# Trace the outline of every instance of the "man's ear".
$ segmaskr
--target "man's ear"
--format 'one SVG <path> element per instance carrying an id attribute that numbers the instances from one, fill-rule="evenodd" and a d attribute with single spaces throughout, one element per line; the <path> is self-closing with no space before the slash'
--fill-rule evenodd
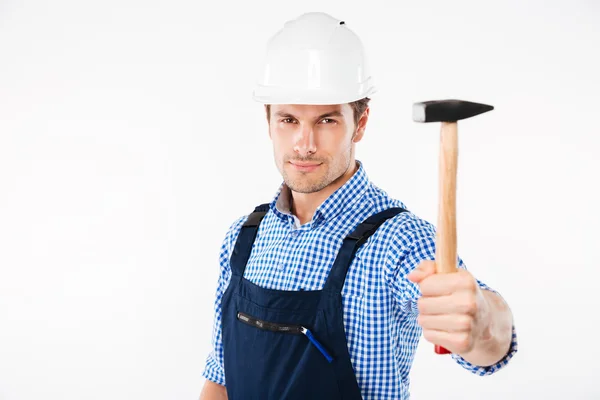
<path id="1" fill-rule="evenodd" d="M 272 139 L 270 127 L 270 106 L 267 104 L 264 105 L 265 109 L 265 114 L 268 126 L 268 129 L 269 137 Z"/>
<path id="2" fill-rule="evenodd" d="M 361 116 L 357 124 L 356 132 L 354 136 L 352 141 L 357 144 L 363 137 L 366 129 L 366 125 L 369 117 L 370 109 L 371 108 L 367 107 Z"/>

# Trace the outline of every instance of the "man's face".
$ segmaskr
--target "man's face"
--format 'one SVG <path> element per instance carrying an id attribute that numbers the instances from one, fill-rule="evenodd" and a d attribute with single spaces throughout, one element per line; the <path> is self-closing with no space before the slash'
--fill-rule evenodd
<path id="1" fill-rule="evenodd" d="M 302 193 L 312 193 L 322 190 L 343 175 L 354 162 L 354 144 L 361 139 L 364 129 L 357 129 L 354 124 L 353 111 L 349 104 L 341 105 L 272 105 L 270 110 L 269 133 L 273 143 L 275 162 L 286 184 L 294 191 Z"/>

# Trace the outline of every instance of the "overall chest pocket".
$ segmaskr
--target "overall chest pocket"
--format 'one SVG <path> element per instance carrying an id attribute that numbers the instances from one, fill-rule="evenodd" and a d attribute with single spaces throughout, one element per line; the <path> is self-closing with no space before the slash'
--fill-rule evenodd
<path id="1" fill-rule="evenodd" d="M 333 358 L 329 353 L 317 339 L 309 329 L 301 325 L 291 324 L 285 324 L 274 322 L 264 321 L 242 312 L 238 312 L 237 316 L 238 320 L 243 322 L 251 326 L 267 331 L 274 332 L 297 335 L 301 334 L 307 337 L 310 342 L 319 350 L 329 363 L 333 362 Z"/>
<path id="2" fill-rule="evenodd" d="M 305 315 L 290 313 L 280 313 L 250 305 L 239 307 L 236 311 L 231 331 L 224 336 L 225 352 L 225 368 L 228 382 L 234 382 L 235 392 L 243 399 L 267 399 L 290 400 L 323 399 L 340 400 L 341 396 L 336 371 L 337 358 L 328 337 L 324 314 L 318 310 L 317 315 Z"/>

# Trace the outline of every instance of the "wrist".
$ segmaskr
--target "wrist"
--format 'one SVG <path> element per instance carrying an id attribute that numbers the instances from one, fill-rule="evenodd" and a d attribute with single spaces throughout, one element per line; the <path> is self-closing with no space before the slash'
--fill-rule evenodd
<path id="1" fill-rule="evenodd" d="M 512 316 L 506 304 L 496 293 L 482 289 L 483 300 L 482 308 L 483 312 L 480 321 L 485 325 L 476 335 L 473 339 L 474 343 L 473 348 L 469 351 L 459 355 L 472 364 L 484 367 L 492 365 L 498 362 L 509 352 L 512 335 Z"/>

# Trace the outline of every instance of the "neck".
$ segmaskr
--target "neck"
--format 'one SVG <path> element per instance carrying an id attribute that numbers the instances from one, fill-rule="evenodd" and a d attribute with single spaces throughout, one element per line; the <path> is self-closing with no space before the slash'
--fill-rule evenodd
<path id="1" fill-rule="evenodd" d="M 309 193 L 302 193 L 291 191 L 292 202 L 291 211 L 299 220 L 302 225 L 310 221 L 311 221 L 318 206 L 322 204 L 328 197 L 347 182 L 354 174 L 358 169 L 358 165 L 354 160 L 342 175 L 325 188 L 317 192 Z"/>

